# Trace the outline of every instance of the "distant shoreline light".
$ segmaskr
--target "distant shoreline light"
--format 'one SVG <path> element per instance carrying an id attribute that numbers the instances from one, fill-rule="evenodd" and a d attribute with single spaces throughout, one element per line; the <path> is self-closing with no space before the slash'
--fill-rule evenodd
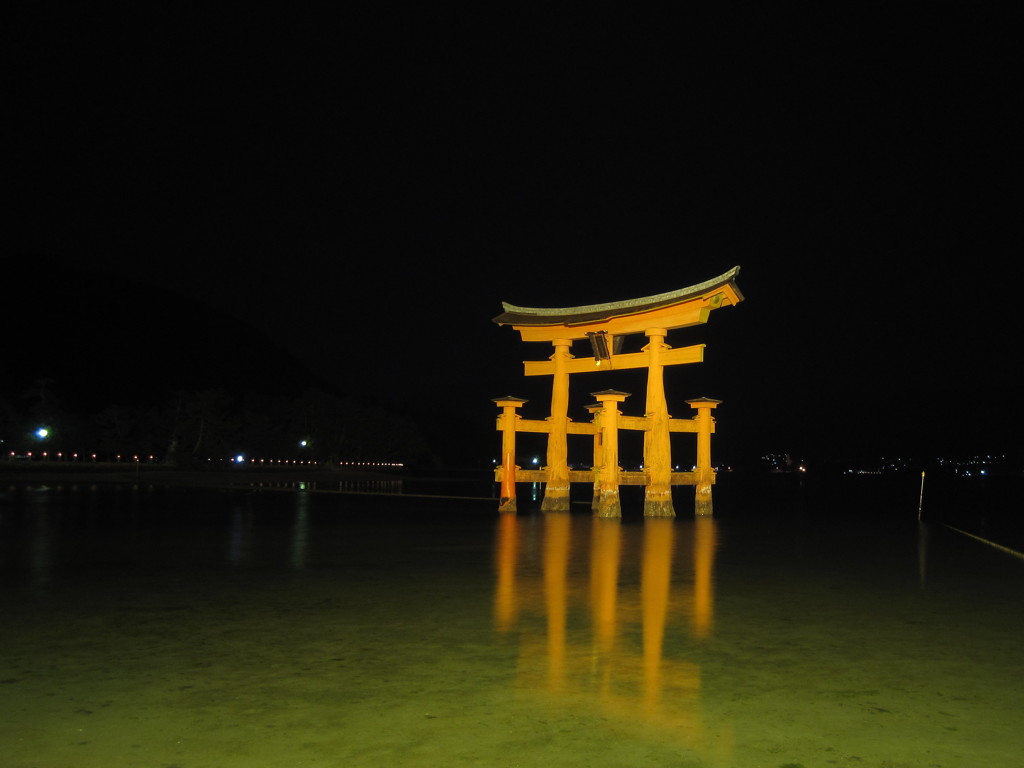
<path id="1" fill-rule="evenodd" d="M 29 451 L 23 454 L 10 450 L 7 454 L 7 461 L 12 462 L 17 460 L 38 461 L 53 463 L 74 463 L 84 459 L 94 463 L 113 463 L 160 464 L 164 459 L 154 454 L 115 454 L 103 459 L 96 453 L 88 453 L 84 454 L 77 452 L 66 453 L 62 451 L 52 452 L 45 451 L 39 452 Z M 237 454 L 224 460 L 208 456 L 205 460 L 206 464 L 219 463 L 250 466 L 259 465 L 334 466 L 360 468 L 376 467 L 381 468 L 404 468 L 404 462 L 388 461 L 372 461 L 366 460 L 354 461 L 324 462 L 313 459 L 246 458 L 244 454 Z"/>
<path id="2" fill-rule="evenodd" d="M 287 465 L 323 465 L 328 466 L 329 462 L 323 462 L 311 459 L 298 459 L 250 458 L 247 463 L 252 464 Z M 399 468 L 404 467 L 404 462 L 370 461 L 340 461 L 334 466 L 357 467 L 384 467 Z M 233 463 L 246 463 L 243 456 L 239 455 L 229 461 Z"/>

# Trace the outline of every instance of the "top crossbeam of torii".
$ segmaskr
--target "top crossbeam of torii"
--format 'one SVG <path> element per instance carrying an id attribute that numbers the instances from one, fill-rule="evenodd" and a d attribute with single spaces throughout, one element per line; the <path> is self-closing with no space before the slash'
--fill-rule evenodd
<path id="1" fill-rule="evenodd" d="M 510 325 L 520 333 L 523 341 L 553 341 L 557 339 L 585 339 L 599 332 L 613 336 L 642 333 L 653 327 L 671 330 L 707 322 L 711 309 L 738 304 L 744 298 L 735 283 L 740 267 L 736 266 L 724 274 L 701 283 L 669 292 L 651 296 L 607 303 L 564 308 L 540 308 L 522 307 L 503 302 L 504 312 L 492 320 L 499 325 Z"/>

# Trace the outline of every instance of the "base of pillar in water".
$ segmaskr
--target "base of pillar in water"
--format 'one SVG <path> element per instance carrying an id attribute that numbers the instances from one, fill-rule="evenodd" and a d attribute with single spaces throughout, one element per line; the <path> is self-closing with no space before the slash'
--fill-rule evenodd
<path id="1" fill-rule="evenodd" d="M 619 494 L 615 492 L 601 495 L 598 500 L 595 510 L 595 516 L 602 518 L 621 518 L 621 510 Z"/>
<path id="2" fill-rule="evenodd" d="M 644 517 L 675 517 L 675 512 L 671 498 L 667 499 L 645 499 L 644 512 Z"/>
<path id="3" fill-rule="evenodd" d="M 554 489 L 548 488 L 545 493 L 541 507 L 541 511 L 550 512 L 562 512 L 569 511 L 570 506 L 570 502 L 568 489 Z"/>
<path id="4" fill-rule="evenodd" d="M 695 497 L 695 515 L 700 516 L 709 516 L 713 514 L 712 499 L 710 495 L 705 496 L 699 495 Z"/>

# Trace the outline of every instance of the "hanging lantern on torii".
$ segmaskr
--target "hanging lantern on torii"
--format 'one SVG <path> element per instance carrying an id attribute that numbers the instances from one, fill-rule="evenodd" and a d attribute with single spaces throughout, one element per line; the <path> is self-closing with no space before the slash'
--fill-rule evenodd
<path id="1" fill-rule="evenodd" d="M 525 361 L 525 376 L 552 375 L 551 415 L 542 420 L 524 420 L 516 411 L 527 401 L 513 397 L 493 399 L 502 410 L 497 427 L 503 433 L 501 466 L 496 469 L 496 480 L 502 485 L 500 510 L 515 511 L 515 481 L 545 483 L 542 511 L 568 511 L 571 482 L 590 482 L 594 486 L 594 514 L 605 517 L 620 517 L 619 485 L 645 485 L 645 516 L 674 516 L 671 493 L 672 485 L 695 485 L 695 508 L 697 515 L 711 514 L 711 488 L 715 480 L 710 458 L 710 435 L 715 430 L 711 411 L 721 402 L 704 397 L 686 401 L 697 412 L 692 419 L 671 419 L 668 413 L 663 374 L 664 366 L 702 362 L 705 344 L 673 348 L 665 342 L 668 331 L 708 322 L 712 310 L 737 304 L 744 299 L 735 283 L 739 266 L 713 279 L 675 291 L 625 301 L 566 308 L 529 308 L 503 303 L 504 312 L 492 320 L 499 325 L 511 325 L 525 342 L 551 342 L 555 353 L 546 361 Z M 598 403 L 587 406 L 594 419 L 588 424 L 568 419 L 569 375 L 577 373 L 641 368 L 648 369 L 645 415 L 641 417 L 624 416 L 617 408 L 629 395 L 612 389 L 593 393 Z M 517 432 L 547 433 L 547 463 L 542 469 L 520 470 L 515 464 L 515 436 Z M 618 433 L 621 428 L 644 431 L 643 471 L 627 472 L 618 467 Z M 694 472 L 672 471 L 670 432 L 691 432 L 697 435 L 697 464 Z M 571 470 L 568 465 L 567 435 L 586 434 L 594 435 L 594 463 L 591 471 Z M 621 353 L 624 336 L 643 333 L 650 341 L 639 353 Z M 594 357 L 574 358 L 569 351 L 574 339 L 589 340 Z"/>

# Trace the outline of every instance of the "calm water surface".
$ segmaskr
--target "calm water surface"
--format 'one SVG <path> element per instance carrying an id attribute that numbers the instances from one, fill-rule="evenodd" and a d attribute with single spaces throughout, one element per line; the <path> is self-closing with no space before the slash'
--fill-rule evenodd
<path id="1" fill-rule="evenodd" d="M 915 506 L 909 510 L 769 488 L 717 495 L 715 518 L 695 520 L 683 504 L 675 520 L 593 520 L 584 504 L 573 514 L 498 515 L 492 502 L 287 491 L 229 491 L 86 486 L 7 489 L 0 500 L 0 764 L 12 768 L 303 766 L 711 766 L 747 768 L 1023 766 L 1024 562 L 940 525 L 918 524 Z"/>

